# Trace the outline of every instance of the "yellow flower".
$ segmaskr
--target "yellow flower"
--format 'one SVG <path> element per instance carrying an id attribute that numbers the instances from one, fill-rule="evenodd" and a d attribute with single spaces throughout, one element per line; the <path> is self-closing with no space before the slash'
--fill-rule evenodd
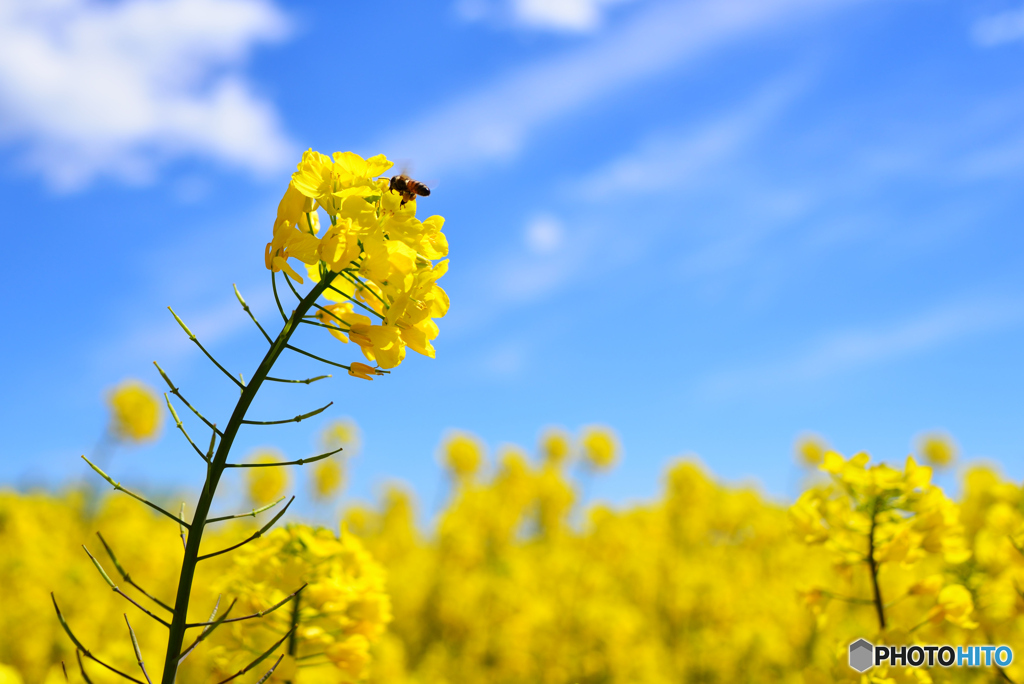
<path id="1" fill-rule="evenodd" d="M 261 505 L 269 503 L 281 496 L 288 484 L 287 468 L 278 466 L 246 467 L 248 497 L 254 504 Z M 248 462 L 255 463 L 266 463 L 279 462 L 285 460 L 280 453 L 270 450 L 262 450 L 251 456 Z"/>
<path id="2" fill-rule="evenodd" d="M 799 462 L 803 465 L 811 466 L 821 464 L 825 454 L 829 449 L 827 442 L 820 436 L 812 433 L 808 433 L 798 437 L 794 448 Z"/>
<path id="3" fill-rule="evenodd" d="M 824 522 L 824 518 L 821 508 L 822 501 L 819 493 L 813 489 L 803 493 L 789 510 L 789 516 L 794 528 L 800 535 L 805 543 L 812 544 L 822 543 L 828 539 L 829 531 Z"/>
<path id="4" fill-rule="evenodd" d="M 306 272 L 315 283 L 328 272 L 335 274 L 323 297 L 338 304 L 318 309 L 316 316 L 338 340 L 356 342 L 367 359 L 385 370 L 398 366 L 404 359 L 407 347 L 433 359 L 435 352 L 432 342 L 440 332 L 433 319 L 445 316 L 449 306 L 448 295 L 435 282 L 447 272 L 447 261 L 433 262 L 446 256 L 449 248 L 442 232 L 444 218 L 434 215 L 422 221 L 416 218 L 416 202 L 403 203 L 400 195 L 389 190 L 389 179 L 376 177 L 393 166 L 383 155 L 365 159 L 351 152 L 337 153 L 332 158 L 309 149 L 304 155 L 280 204 L 272 241 L 266 247 L 265 261 L 268 269 L 285 272 L 300 283 L 302 279 L 287 261 L 293 257 L 306 264 Z M 328 213 L 330 227 L 319 237 L 318 209 Z M 353 303 L 379 315 L 375 320 L 353 312 Z M 353 372 L 354 376 L 369 380 L 369 372 Z"/>
<path id="5" fill-rule="evenodd" d="M 23 680 L 19 672 L 12 667 L 6 665 L 0 664 L 0 684 L 22 684 Z"/>
<path id="6" fill-rule="evenodd" d="M 474 475 L 479 469 L 483 462 L 484 448 L 481 442 L 474 436 L 468 433 L 456 431 L 447 436 L 441 445 L 441 459 L 444 466 L 458 478 L 462 479 Z"/>
<path id="7" fill-rule="evenodd" d="M 399 365 L 405 356 L 405 343 L 398 328 L 394 326 L 381 326 L 357 323 L 351 326 L 349 336 L 351 340 L 359 345 L 365 357 L 370 361 L 375 361 L 381 368 L 390 369 Z"/>
<path id="8" fill-rule="evenodd" d="M 615 433 L 609 427 L 596 425 L 583 428 L 581 439 L 584 461 L 595 470 L 604 470 L 610 468 L 618 458 L 620 450 L 619 442 Z"/>
<path id="9" fill-rule="evenodd" d="M 572 449 L 571 436 L 565 431 L 558 428 L 550 428 L 542 434 L 540 442 L 540 449 L 542 458 L 545 464 L 557 467 L 561 465 L 570 455 Z"/>
<path id="10" fill-rule="evenodd" d="M 360 634 L 355 634 L 340 642 L 335 643 L 327 648 L 326 655 L 342 672 L 344 682 L 352 682 L 357 681 L 363 672 L 370 660 L 368 639 Z"/>
<path id="11" fill-rule="evenodd" d="M 930 432 L 921 436 L 918 441 L 918 452 L 922 459 L 939 468 L 950 465 L 956 458 L 959 450 L 952 437 L 945 433 L 939 432 Z"/>
<path id="12" fill-rule="evenodd" d="M 908 589 L 908 594 L 913 595 L 938 595 L 943 586 L 943 576 L 938 574 L 933 574 L 917 582 Z"/>
<path id="13" fill-rule="evenodd" d="M 130 379 L 122 382 L 109 395 L 108 402 L 112 412 L 111 421 L 111 431 L 119 439 L 138 442 L 155 438 L 159 433 L 162 421 L 162 414 L 157 393 L 149 386 L 137 380 Z"/>
<path id="14" fill-rule="evenodd" d="M 944 619 L 955 625 L 967 629 L 973 629 L 979 625 L 970 619 L 974 608 L 974 604 L 970 591 L 962 585 L 955 584 L 943 587 L 939 593 L 937 605 L 933 608 L 928 617 L 933 622 L 940 622 Z"/>
<path id="15" fill-rule="evenodd" d="M 212 652 L 218 671 L 213 679 L 205 678 L 201 681 L 217 681 L 252 659 L 252 654 L 264 651 L 297 620 L 293 648 L 296 661 L 301 665 L 315 658 L 322 664 L 297 676 L 286 667 L 268 681 L 353 682 L 365 679 L 370 660 L 369 647 L 381 637 L 391 617 L 391 602 L 385 591 L 384 571 L 357 538 L 342 527 L 340 536 L 324 528 L 313 528 L 303 525 L 287 525 L 273 531 L 241 549 L 233 558 L 231 567 L 221 575 L 219 590 L 237 598 L 241 609 L 249 613 L 266 610 L 284 599 L 299 587 L 303 588 L 297 599 L 298 613 L 294 611 L 295 603 L 263 616 L 259 630 L 232 625 L 218 631 L 212 639 L 220 650 Z"/>
<path id="16" fill-rule="evenodd" d="M 358 452 L 361 442 L 360 430 L 356 422 L 351 418 L 346 417 L 332 420 L 321 432 L 320 439 L 322 446 L 327 450 L 334 450 L 343 446 L 345 456 L 353 456 Z"/>
<path id="17" fill-rule="evenodd" d="M 343 484 L 344 472 L 339 459 L 335 455 L 316 464 L 313 471 L 314 497 L 321 500 L 325 500 L 334 496 Z"/>

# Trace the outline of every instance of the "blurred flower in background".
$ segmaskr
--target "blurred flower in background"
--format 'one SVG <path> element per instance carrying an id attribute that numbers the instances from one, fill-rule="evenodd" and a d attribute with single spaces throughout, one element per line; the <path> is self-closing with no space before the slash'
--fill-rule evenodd
<path id="1" fill-rule="evenodd" d="M 618 437 L 612 429 L 606 426 L 596 425 L 585 427 L 582 431 L 582 442 L 584 462 L 592 469 L 598 471 L 606 470 L 612 467 L 619 457 L 621 448 Z"/>
<path id="2" fill-rule="evenodd" d="M 312 487 L 314 499 L 318 501 L 326 501 L 336 496 L 345 485 L 345 466 L 347 459 L 358 454 L 361 444 L 361 438 L 358 426 L 353 419 L 346 417 L 333 420 L 322 431 L 320 437 L 321 445 L 325 451 L 334 451 L 341 448 L 341 451 L 315 464 L 312 471 Z"/>
<path id="3" fill-rule="evenodd" d="M 246 489 L 249 499 L 253 504 L 260 505 L 268 504 L 282 496 L 289 483 L 289 476 L 285 467 L 246 467 Z M 248 459 L 249 463 L 263 464 L 280 462 L 285 460 L 280 452 L 272 449 L 261 449 L 252 454 Z"/>
<path id="4" fill-rule="evenodd" d="M 573 446 L 571 436 L 562 428 L 548 428 L 542 433 L 540 441 L 540 453 L 545 464 L 557 468 L 566 463 L 572 455 Z"/>
<path id="5" fill-rule="evenodd" d="M 344 470 L 340 461 L 335 456 L 324 460 L 314 466 L 312 475 L 313 483 L 313 498 L 319 501 L 327 500 L 333 497 L 340 491 L 344 484 Z"/>
<path id="6" fill-rule="evenodd" d="M 327 450 L 332 450 L 343 448 L 343 455 L 350 457 L 356 455 L 361 447 L 361 436 L 359 428 L 353 419 L 346 417 L 331 421 L 324 429 L 321 434 L 321 445 Z"/>
<path id="7" fill-rule="evenodd" d="M 163 416 L 157 392 L 147 384 L 134 379 L 126 379 L 119 384 L 109 393 L 107 401 L 111 411 L 110 434 L 117 440 L 123 442 L 140 442 L 154 440 L 159 436 Z"/>
<path id="8" fill-rule="evenodd" d="M 825 453 L 829 450 L 829 446 L 826 440 L 818 434 L 809 432 L 800 435 L 797 439 L 794 445 L 794 451 L 798 462 L 804 466 L 815 466 L 822 463 Z"/>
<path id="9" fill-rule="evenodd" d="M 922 434 L 917 441 L 917 452 L 921 459 L 933 466 L 943 468 L 952 464 L 956 460 L 960 449 L 950 434 L 940 431 L 933 431 Z"/>
<path id="10" fill-rule="evenodd" d="M 445 469 L 458 480 L 468 479 L 477 473 L 480 469 L 484 460 L 485 448 L 482 442 L 471 434 L 459 431 L 453 431 L 444 439 L 440 448 L 440 460 Z"/>

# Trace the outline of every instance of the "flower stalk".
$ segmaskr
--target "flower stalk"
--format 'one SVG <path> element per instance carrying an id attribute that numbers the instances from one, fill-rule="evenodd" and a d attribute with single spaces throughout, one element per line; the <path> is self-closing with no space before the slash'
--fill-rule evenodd
<path id="1" fill-rule="evenodd" d="M 199 549 L 215 493 L 221 477 L 227 466 L 227 458 L 236 435 L 254 398 L 298 327 L 299 322 L 337 275 L 329 272 L 299 303 L 286 322 L 257 369 L 243 390 L 222 435 L 209 467 L 206 482 L 196 508 L 189 530 L 169 634 L 161 684 L 174 684 L 186 628 L 187 613 L 196 567 L 200 558 Z"/>

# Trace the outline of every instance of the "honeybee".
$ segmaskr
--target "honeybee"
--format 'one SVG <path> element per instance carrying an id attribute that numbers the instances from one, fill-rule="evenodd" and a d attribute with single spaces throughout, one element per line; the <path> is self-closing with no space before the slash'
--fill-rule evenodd
<path id="1" fill-rule="evenodd" d="M 406 203 L 415 199 L 417 195 L 425 197 L 430 195 L 430 189 L 421 182 L 414 180 L 403 174 L 399 174 L 390 178 L 389 190 L 399 193 L 402 198 L 400 206 L 404 206 Z"/>

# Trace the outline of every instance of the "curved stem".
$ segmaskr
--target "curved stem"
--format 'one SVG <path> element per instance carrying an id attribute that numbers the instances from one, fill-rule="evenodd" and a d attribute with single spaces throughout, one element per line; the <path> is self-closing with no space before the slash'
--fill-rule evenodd
<path id="1" fill-rule="evenodd" d="M 886 627 L 883 602 L 879 582 L 879 566 L 874 558 L 875 542 L 875 535 L 879 503 L 879 499 L 877 497 L 873 502 L 871 524 L 869 534 L 869 542 L 867 560 L 870 570 L 873 588 L 874 598 L 874 602 L 880 626 L 880 631 L 884 631 Z"/>
<path id="2" fill-rule="evenodd" d="M 247 411 L 273 366 L 287 346 L 301 319 L 338 274 L 328 272 L 298 304 L 291 316 L 287 317 L 283 327 L 257 369 L 244 389 L 226 426 L 208 469 L 206 482 L 197 504 L 190 528 L 181 569 L 174 609 L 174 616 L 170 627 L 161 684 L 174 684 L 178 661 L 185 633 L 188 607 L 204 529 L 218 484 L 225 469 L 229 452 Z"/>

